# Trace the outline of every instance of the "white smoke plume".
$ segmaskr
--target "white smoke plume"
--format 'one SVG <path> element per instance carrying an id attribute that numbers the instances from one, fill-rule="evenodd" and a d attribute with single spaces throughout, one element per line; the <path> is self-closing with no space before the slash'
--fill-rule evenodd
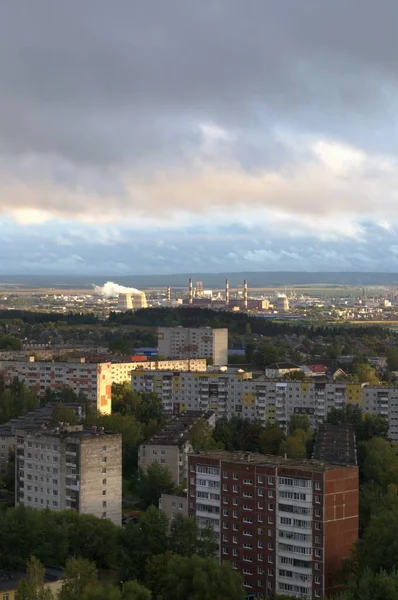
<path id="1" fill-rule="evenodd" d="M 110 281 L 101 286 L 94 286 L 95 292 L 101 295 L 106 298 L 116 297 L 121 293 L 139 294 L 142 292 L 135 288 L 131 288 L 120 285 Z"/>

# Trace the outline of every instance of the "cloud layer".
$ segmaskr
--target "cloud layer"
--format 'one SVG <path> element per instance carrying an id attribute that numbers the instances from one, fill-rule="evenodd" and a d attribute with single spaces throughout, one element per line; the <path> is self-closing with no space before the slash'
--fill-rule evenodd
<path id="1" fill-rule="evenodd" d="M 149 0 L 145 2 L 92 0 L 55 3 L 51 0 L 21 1 L 6 0 L 0 5 L 0 196 L 0 240 L 7 252 L 0 260 L 2 272 L 76 271 L 120 273 L 231 269 L 396 269 L 397 241 L 398 142 L 395 134 L 398 60 L 398 40 L 395 29 L 398 8 L 394 0 L 305 0 L 269 0 L 198 2 Z"/>

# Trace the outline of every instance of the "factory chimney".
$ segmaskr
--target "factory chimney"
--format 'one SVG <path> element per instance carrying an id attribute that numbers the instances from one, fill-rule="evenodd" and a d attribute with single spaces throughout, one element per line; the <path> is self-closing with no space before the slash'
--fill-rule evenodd
<path id="1" fill-rule="evenodd" d="M 171 287 L 169 286 L 167 286 L 166 297 L 168 302 L 172 301 L 171 300 Z"/>
<path id="2" fill-rule="evenodd" d="M 225 290 L 225 301 L 226 307 L 229 307 L 230 298 L 229 285 L 229 281 L 230 280 L 226 279 Z"/>
<path id="3" fill-rule="evenodd" d="M 193 287 L 192 280 L 190 277 L 189 282 L 189 305 L 192 305 L 193 303 Z"/>
<path id="4" fill-rule="evenodd" d="M 248 283 L 247 279 L 244 280 L 243 297 L 243 306 L 246 311 L 248 307 Z"/>

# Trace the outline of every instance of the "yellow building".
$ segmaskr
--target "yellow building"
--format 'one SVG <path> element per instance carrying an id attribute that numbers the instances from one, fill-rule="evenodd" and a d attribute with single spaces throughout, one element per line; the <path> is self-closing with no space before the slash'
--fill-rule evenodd
<path id="1" fill-rule="evenodd" d="M 0 600 L 17 600 L 17 590 L 19 582 L 26 576 L 26 572 L 16 572 L 0 571 Z M 44 583 L 44 587 L 51 590 L 55 599 L 63 584 L 62 575 L 62 571 L 59 569 L 47 568 L 45 574 Z"/>

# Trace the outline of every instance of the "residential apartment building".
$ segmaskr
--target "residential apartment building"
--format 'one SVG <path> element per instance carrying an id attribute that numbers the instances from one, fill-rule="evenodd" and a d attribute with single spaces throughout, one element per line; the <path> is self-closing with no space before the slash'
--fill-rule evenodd
<path id="1" fill-rule="evenodd" d="M 188 517 L 188 499 L 186 495 L 182 496 L 173 495 L 169 494 L 161 494 L 159 501 L 159 509 L 166 514 L 169 518 L 171 520 L 177 516 L 180 515 Z"/>
<path id="2" fill-rule="evenodd" d="M 101 414 L 111 414 L 111 396 L 113 383 L 130 382 L 132 371 L 137 367 L 141 371 L 170 369 L 175 370 L 206 371 L 206 359 L 186 360 L 130 362 L 109 362 L 87 361 L 83 358 L 64 361 L 35 361 L 32 356 L 24 360 L 0 360 L 0 374 L 4 379 L 6 385 L 10 385 L 15 377 L 22 381 L 30 388 L 36 391 L 39 396 L 44 395 L 46 389 L 58 390 L 67 386 L 71 388 L 77 393 L 82 392 Z"/>
<path id="3" fill-rule="evenodd" d="M 158 353 L 169 359 L 178 359 L 211 358 L 214 365 L 223 366 L 228 365 L 228 332 L 227 328 L 212 329 L 208 327 L 195 328 L 173 327 L 158 327 Z"/>
<path id="4" fill-rule="evenodd" d="M 142 470 L 146 471 L 151 464 L 158 463 L 162 466 L 168 468 L 176 486 L 180 485 L 187 481 L 188 467 L 188 454 L 193 451 L 189 438 L 191 428 L 200 419 L 206 420 L 211 426 L 215 426 L 215 416 L 213 412 L 209 411 L 189 411 L 175 416 L 168 421 L 162 430 L 147 441 L 140 445 L 139 450 L 139 465 Z"/>
<path id="5" fill-rule="evenodd" d="M 36 426 L 38 428 L 44 425 L 48 425 L 51 421 L 53 413 L 57 405 L 55 404 L 49 404 L 32 411 L 31 411 L 20 417 L 12 419 L 0 426 L 0 475 L 6 475 L 8 471 L 10 458 L 15 451 L 16 433 L 18 429 L 29 427 L 31 428 Z M 70 408 L 75 412 L 78 424 L 85 419 L 85 406 L 77 403 L 68 403 L 68 408 Z"/>
<path id="6" fill-rule="evenodd" d="M 190 410 L 213 410 L 218 418 L 230 418 L 234 416 L 250 419 L 258 419 L 263 423 L 277 423 L 284 429 L 292 414 L 307 414 L 313 426 L 323 422 L 332 407 L 341 408 L 347 404 L 357 404 L 365 412 L 386 417 L 389 423 L 389 437 L 398 442 L 398 386 L 371 386 L 366 384 L 311 381 L 290 381 L 270 380 L 262 376 L 254 379 L 252 373 L 231 369 L 209 369 L 205 372 L 188 372 L 156 371 L 146 372 L 139 370 L 132 372 L 132 389 L 138 391 L 154 391 L 161 397 L 166 411 L 175 413 Z"/>
<path id="7" fill-rule="evenodd" d="M 100 518 L 107 518 L 120 526 L 122 515 L 122 435 L 105 433 L 103 429 L 94 427 L 86 431 L 80 425 L 54 428 L 45 428 L 21 429 L 17 431 L 16 452 L 16 506 L 23 506 L 40 509 L 47 508 L 56 511 L 72 509 L 82 514 L 92 514 Z"/>
<path id="8" fill-rule="evenodd" d="M 336 589 L 335 575 L 342 565 L 342 560 L 350 556 L 351 550 L 358 537 L 358 468 L 354 466 L 335 466 L 315 460 L 297 460 L 240 452 L 216 451 L 189 456 L 189 486 L 188 491 L 189 513 L 201 526 L 211 525 L 218 537 L 220 560 L 229 562 L 243 577 L 247 598 L 267 598 L 279 593 L 299 598 L 320 598 Z"/>

